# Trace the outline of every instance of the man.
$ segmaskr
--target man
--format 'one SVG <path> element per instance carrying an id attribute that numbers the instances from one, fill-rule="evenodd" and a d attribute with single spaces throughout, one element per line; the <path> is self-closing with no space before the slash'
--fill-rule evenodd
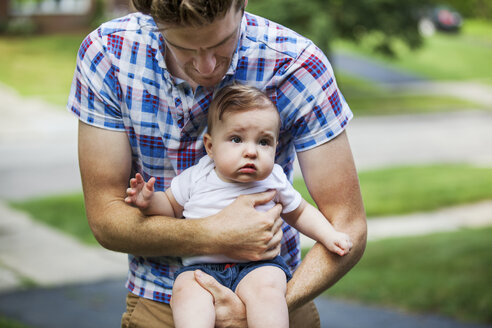
<path id="1" fill-rule="evenodd" d="M 169 306 L 174 272 L 181 267 L 179 256 L 222 254 L 241 260 L 253 261 L 272 258 L 280 252 L 295 274 L 287 285 L 287 297 L 292 327 L 320 327 L 312 299 L 340 279 L 362 256 L 366 238 L 366 224 L 356 171 L 344 127 L 353 116 L 339 91 L 327 59 L 312 43 L 289 30 L 259 17 L 244 13 L 246 0 L 132 0 L 139 12 L 104 24 L 85 39 L 80 49 L 68 106 L 79 118 L 79 160 L 88 220 L 95 237 L 105 248 L 129 254 L 127 311 L 122 318 L 122 326 L 152 327 L 173 326 Z M 315 245 L 299 266 L 299 235 L 280 219 L 280 204 L 267 212 L 257 212 L 253 206 L 271 201 L 275 193 L 269 192 L 242 197 L 216 215 L 198 220 L 184 220 L 160 216 L 144 217 L 139 210 L 124 204 L 125 192 L 130 176 L 139 171 L 146 180 L 151 176 L 156 177 L 155 189 L 165 190 L 174 176 L 195 163 L 205 154 L 203 144 L 208 106 L 215 90 L 234 81 L 254 86 L 265 91 L 278 107 L 283 122 L 275 159 L 291 179 L 295 151 L 308 188 L 319 208 L 336 228 L 349 234 L 354 245 L 350 254 L 342 258 L 335 256 L 320 245 Z M 214 296 L 217 327 L 245 327 L 245 307 L 233 292 L 221 286 L 209 276 L 196 274 L 195 279 Z"/>

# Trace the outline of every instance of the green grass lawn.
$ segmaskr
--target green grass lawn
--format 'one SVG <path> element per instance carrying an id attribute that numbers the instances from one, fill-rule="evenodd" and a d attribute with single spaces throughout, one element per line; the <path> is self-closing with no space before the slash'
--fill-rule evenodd
<path id="1" fill-rule="evenodd" d="M 401 44 L 397 49 L 397 58 L 392 60 L 372 52 L 370 46 L 373 38 L 367 37 L 358 45 L 345 41 L 336 41 L 332 48 L 338 51 L 361 54 L 405 70 L 419 74 L 430 79 L 445 80 L 472 80 L 487 83 L 492 83 L 492 65 L 489 64 L 492 57 L 492 21 L 465 20 L 461 33 L 455 34 L 438 33 L 424 40 L 424 46 L 413 52 Z"/>
<path id="2" fill-rule="evenodd" d="M 436 165 L 431 166 L 397 167 L 393 168 L 359 172 L 359 178 L 366 211 L 368 217 L 403 214 L 414 212 L 435 210 L 443 207 L 474 202 L 486 199 L 492 199 L 492 168 L 480 168 L 464 165 Z M 300 191 L 304 198 L 312 201 L 302 179 L 296 179 L 294 183 L 295 188 Z"/>
<path id="3" fill-rule="evenodd" d="M 492 275 L 492 227 L 483 229 L 467 230 L 423 236 L 369 242 L 365 253 L 360 262 L 342 280 L 324 294 L 334 297 L 354 300 L 365 303 L 403 309 L 414 312 L 427 313 L 437 313 L 463 320 L 492 323 L 492 286 L 490 279 Z"/>
<path id="4" fill-rule="evenodd" d="M 445 112 L 480 109 L 481 110 L 488 110 L 481 105 L 450 96 L 440 95 L 410 95 L 401 93 L 389 92 L 382 87 L 365 80 L 341 73 L 337 73 L 337 81 L 340 88 L 351 109 L 356 116 L 379 115 L 390 115 L 407 114 L 430 113 Z"/>
<path id="5" fill-rule="evenodd" d="M 19 202 L 14 202 L 10 204 L 15 208 L 28 212 L 33 218 L 76 237 L 81 241 L 87 244 L 94 245 L 98 245 L 88 225 L 85 213 L 85 208 L 82 193 L 77 194 L 59 195 Z"/>
<path id="6" fill-rule="evenodd" d="M 0 37 L 0 78 L 0 82 L 14 88 L 23 96 L 33 96 L 61 106 L 66 104 L 74 71 L 77 51 L 83 39 L 83 35 L 51 35 L 47 36 Z"/>
<path id="7" fill-rule="evenodd" d="M 19 322 L 3 317 L 0 314 L 0 327 L 5 328 L 27 328 L 30 326 L 27 326 Z"/>

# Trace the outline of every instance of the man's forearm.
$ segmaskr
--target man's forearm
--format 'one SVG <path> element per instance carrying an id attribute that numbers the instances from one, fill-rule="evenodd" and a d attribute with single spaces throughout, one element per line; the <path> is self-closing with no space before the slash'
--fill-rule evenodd
<path id="1" fill-rule="evenodd" d="M 214 233 L 208 233 L 209 229 L 208 219 L 198 220 L 185 220 L 162 216 L 145 216 L 139 210 L 128 205 L 121 201 L 116 200 L 111 202 L 102 210 L 92 213 L 88 210 L 88 216 L 91 228 L 98 242 L 104 247 L 114 251 L 144 256 L 187 256 L 201 254 L 212 254 L 218 251 L 212 248 L 217 244 L 213 243 Z"/>
<path id="2" fill-rule="evenodd" d="M 320 243 L 316 243 L 310 251 L 306 255 L 301 264 L 294 274 L 288 284 L 286 297 L 289 311 L 293 311 L 313 299 L 333 285 L 349 271 L 359 260 L 364 252 L 366 244 L 366 235 L 367 231 L 366 227 L 365 216 L 363 216 L 350 226 L 335 226 L 336 229 L 348 232 L 353 242 L 353 247 L 349 253 L 342 257 L 329 251 Z"/>
<path id="3" fill-rule="evenodd" d="M 282 234 L 281 226 L 283 221 L 280 217 L 281 206 L 277 205 L 266 212 L 260 212 L 255 209 L 254 204 L 262 204 L 272 200 L 274 192 L 267 192 L 238 197 L 233 203 L 217 214 L 201 219 L 178 219 L 160 216 L 145 217 L 139 210 L 124 203 L 123 196 L 107 196 L 118 194 L 115 190 L 101 194 L 87 193 L 86 198 L 87 214 L 91 228 L 96 238 L 104 247 L 115 251 L 145 256 L 180 256 L 222 254 L 235 259 L 248 261 L 269 259 L 279 252 Z"/>
<path id="4" fill-rule="evenodd" d="M 313 199 L 321 212 L 332 224 L 335 229 L 349 235 L 353 245 L 351 251 L 346 255 L 342 257 L 330 252 L 318 243 L 313 247 L 296 271 L 287 288 L 287 299 L 289 308 L 294 309 L 317 296 L 335 283 L 358 262 L 365 250 L 367 229 L 364 208 L 356 170 L 346 132 L 344 131 L 334 139 L 322 145 L 298 154 L 299 161 L 307 187 Z M 321 159 L 330 159 L 326 161 Z"/>

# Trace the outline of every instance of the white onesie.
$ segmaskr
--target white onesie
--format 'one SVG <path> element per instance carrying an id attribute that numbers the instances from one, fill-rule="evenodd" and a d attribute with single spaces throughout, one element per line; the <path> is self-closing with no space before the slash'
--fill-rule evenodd
<path id="1" fill-rule="evenodd" d="M 274 206 L 276 202 L 281 203 L 283 207 L 282 213 L 288 213 L 293 211 L 300 205 L 302 198 L 300 194 L 296 191 L 288 180 L 282 169 L 279 165 L 275 164 L 271 174 L 264 180 L 245 183 L 232 183 L 221 180 L 217 175 L 214 169 L 215 165 L 212 159 L 206 155 L 195 165 L 185 170 L 179 175 L 172 180 L 171 185 L 172 192 L 177 202 L 184 208 L 183 215 L 186 219 L 193 219 L 202 218 L 213 215 L 229 205 L 240 195 L 263 192 L 274 188 L 277 192 L 275 200 L 256 208 L 261 211 L 266 211 Z M 212 256 L 200 256 L 183 258 L 183 264 L 188 265 L 200 263 L 232 263 L 241 261 L 229 258 L 223 255 L 216 255 Z"/>

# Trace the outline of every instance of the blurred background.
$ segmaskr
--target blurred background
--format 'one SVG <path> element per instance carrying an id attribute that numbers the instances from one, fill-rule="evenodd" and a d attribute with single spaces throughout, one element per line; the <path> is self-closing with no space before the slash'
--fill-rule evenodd
<path id="1" fill-rule="evenodd" d="M 246 10 L 280 23 L 311 39 L 326 53 L 332 64 L 340 88 L 356 117 L 347 129 L 358 169 L 369 225 L 369 241 L 365 255 L 356 267 L 322 297 L 327 300 L 418 316 L 434 315 L 444 318 L 444 327 L 492 326 L 492 39 L 492 0 L 407 1 L 389 0 L 250 0 Z M 69 316 L 86 315 L 62 308 L 87 296 L 89 313 L 96 321 L 86 326 L 117 326 L 124 304 L 125 257 L 101 249 L 92 236 L 86 222 L 76 155 L 76 120 L 65 108 L 74 69 L 77 50 L 85 35 L 105 21 L 132 12 L 127 0 L 0 0 L 0 177 L 3 186 L 0 190 L 0 327 L 54 327 L 45 316 Z M 55 309 L 44 301 L 45 311 L 56 313 L 42 316 L 18 304 L 35 299 L 34 294 L 56 290 L 56 298 L 68 300 Z M 107 285 L 118 290 L 118 303 L 109 310 L 104 302 L 114 302 L 110 295 L 71 289 L 64 294 L 58 288 L 78 283 L 100 291 Z M 92 265 L 84 268 L 74 263 L 77 272 L 71 272 L 70 254 L 83 254 Z M 309 199 L 309 194 L 298 173 L 294 185 Z M 310 241 L 303 240 L 304 252 L 311 246 Z M 101 275 L 94 275 L 95 267 L 103 268 Z M 112 317 L 108 325 L 102 323 L 103 317 Z M 359 327 L 371 327 L 369 319 Z M 32 269 L 27 262 L 36 263 Z"/>

